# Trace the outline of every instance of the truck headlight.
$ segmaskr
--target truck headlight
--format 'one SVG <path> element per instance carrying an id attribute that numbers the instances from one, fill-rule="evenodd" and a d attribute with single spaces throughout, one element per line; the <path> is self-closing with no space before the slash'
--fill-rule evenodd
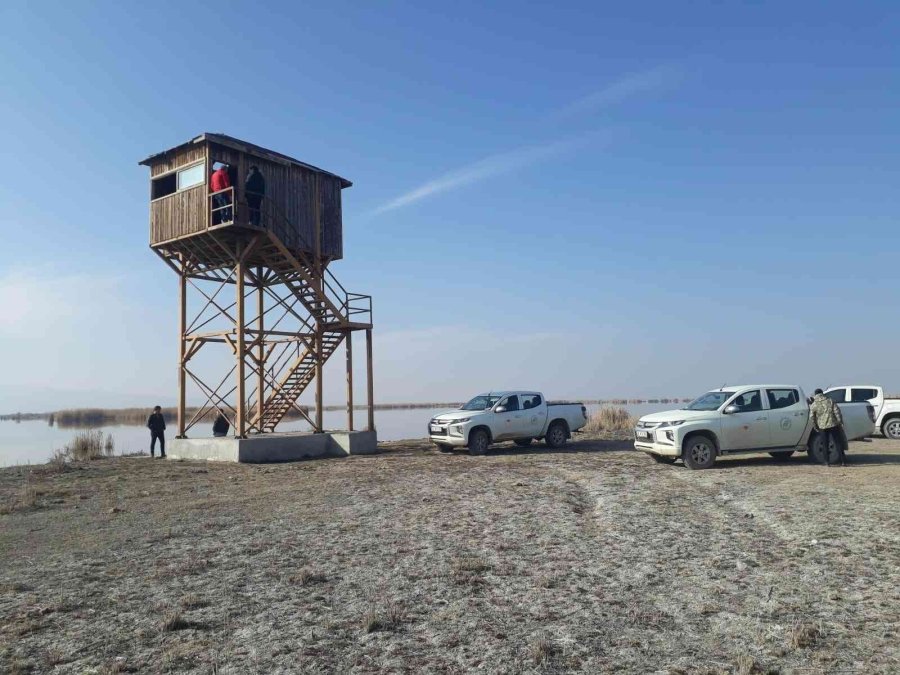
<path id="1" fill-rule="evenodd" d="M 677 421 L 666 422 L 661 425 L 661 426 L 666 427 L 674 427 L 679 426 L 685 423 L 685 420 L 679 420 Z"/>
<path id="2" fill-rule="evenodd" d="M 458 419 L 450 421 L 449 423 L 453 425 L 463 424 L 469 421 L 470 421 L 471 418 L 460 418 L 462 419 Z"/>

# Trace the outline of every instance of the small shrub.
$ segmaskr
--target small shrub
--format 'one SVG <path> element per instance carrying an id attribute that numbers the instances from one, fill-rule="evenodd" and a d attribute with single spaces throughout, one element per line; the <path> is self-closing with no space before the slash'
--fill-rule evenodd
<path id="1" fill-rule="evenodd" d="M 481 582 L 481 574 L 490 570 L 491 566 L 483 557 L 470 555 L 461 557 L 454 559 L 451 563 L 451 577 L 458 583 L 466 583 L 477 584 Z"/>
<path id="2" fill-rule="evenodd" d="M 191 627 L 190 622 L 186 621 L 178 610 L 173 609 L 166 612 L 160 626 L 162 632 L 169 632 L 183 629 Z"/>
<path id="3" fill-rule="evenodd" d="M 66 449 L 58 449 L 53 452 L 50 460 L 47 463 L 47 469 L 53 473 L 63 473 L 69 469 L 69 458 L 65 450 Z"/>
<path id="4" fill-rule="evenodd" d="M 751 675 L 757 671 L 757 666 L 753 657 L 748 654 L 743 654 L 738 657 L 736 665 L 738 675 Z"/>
<path id="5" fill-rule="evenodd" d="M 815 624 L 807 622 L 798 622 L 794 623 L 791 630 L 789 643 L 791 647 L 795 649 L 813 646 L 823 635 L 821 627 Z"/>
<path id="6" fill-rule="evenodd" d="M 304 586 L 327 581 L 327 577 L 323 573 L 315 571 L 307 567 L 305 567 L 300 569 L 297 573 L 292 575 L 288 578 L 289 582 L 297 585 Z"/>
<path id="7" fill-rule="evenodd" d="M 366 633 L 370 633 L 381 630 L 387 631 L 395 629 L 402 623 L 404 616 L 402 608 L 399 604 L 393 603 L 388 603 L 383 609 L 370 608 L 363 617 L 362 625 L 363 629 Z"/>
<path id="8" fill-rule="evenodd" d="M 600 408 L 597 412 L 593 413 L 584 428 L 585 431 L 591 432 L 614 431 L 625 431 L 633 429 L 636 420 L 630 415 L 626 409 L 619 407 L 605 406 Z"/>
<path id="9" fill-rule="evenodd" d="M 104 443 L 104 452 L 107 457 L 113 456 L 115 448 L 114 445 L 114 440 L 111 434 L 107 434 Z"/>
<path id="10" fill-rule="evenodd" d="M 542 634 L 535 637 L 529 644 L 529 654 L 533 662 L 538 665 L 544 664 L 552 658 L 555 652 L 554 645 L 547 635 Z"/>
<path id="11" fill-rule="evenodd" d="M 65 654 L 61 649 L 54 647 L 50 647 L 44 652 L 42 660 L 43 660 L 43 664 L 47 669 L 51 669 L 60 664 L 65 662 L 66 658 Z"/>
<path id="12" fill-rule="evenodd" d="M 10 514 L 19 511 L 23 511 L 39 507 L 38 498 L 40 493 L 30 481 L 27 479 L 17 494 L 7 495 L 3 504 L 0 504 L 0 514 Z"/>
<path id="13" fill-rule="evenodd" d="M 104 439 L 104 434 L 98 430 L 89 430 L 77 433 L 73 439 L 66 447 L 64 451 L 69 458 L 74 461 L 88 461 L 104 457 L 104 447 L 106 442 Z"/>
<path id="14" fill-rule="evenodd" d="M 181 608 L 185 610 L 200 608 L 206 606 L 207 604 L 197 593 L 188 593 L 181 598 L 179 602 Z"/>

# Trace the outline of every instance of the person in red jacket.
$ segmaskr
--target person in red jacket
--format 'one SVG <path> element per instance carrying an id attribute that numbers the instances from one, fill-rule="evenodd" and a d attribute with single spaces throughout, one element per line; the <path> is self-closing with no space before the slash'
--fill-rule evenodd
<path id="1" fill-rule="evenodd" d="M 213 222 L 215 224 L 231 221 L 231 192 L 221 193 L 219 192 L 231 187 L 231 182 L 228 173 L 228 165 L 219 163 L 219 168 L 214 171 L 210 178 L 210 192 L 215 193 L 213 197 L 215 208 Z"/>

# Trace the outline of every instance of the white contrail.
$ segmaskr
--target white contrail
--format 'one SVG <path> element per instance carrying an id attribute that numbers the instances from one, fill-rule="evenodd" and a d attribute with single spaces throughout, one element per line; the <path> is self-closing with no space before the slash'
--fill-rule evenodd
<path id="1" fill-rule="evenodd" d="M 619 103 L 637 94 L 669 87 L 676 83 L 681 78 L 681 72 L 678 68 L 668 65 L 663 65 L 649 70 L 633 73 L 615 81 L 610 84 L 551 113 L 552 118 L 559 119 L 594 111 Z"/>
<path id="2" fill-rule="evenodd" d="M 409 205 L 428 197 L 470 184 L 476 181 L 506 173 L 531 165 L 582 146 L 599 137 L 608 138 L 608 134 L 604 132 L 594 132 L 577 138 L 560 140 L 545 144 L 524 147 L 502 153 L 491 155 L 459 169 L 447 173 L 399 196 L 374 209 L 370 215 L 376 215 Z"/>
<path id="3" fill-rule="evenodd" d="M 558 155 L 582 146 L 600 135 L 608 137 L 606 133 L 593 132 L 587 135 L 572 139 L 560 140 L 545 144 L 521 147 L 507 152 L 491 155 L 459 169 L 447 173 L 421 185 L 375 208 L 368 215 L 377 215 L 403 207 L 429 197 L 490 177 L 505 173 L 537 163 L 552 156 Z M 551 119 L 561 119 L 598 110 L 620 102 L 639 93 L 671 86 L 680 77 L 680 71 L 672 66 L 666 65 L 628 75 L 606 86 L 551 113 Z"/>

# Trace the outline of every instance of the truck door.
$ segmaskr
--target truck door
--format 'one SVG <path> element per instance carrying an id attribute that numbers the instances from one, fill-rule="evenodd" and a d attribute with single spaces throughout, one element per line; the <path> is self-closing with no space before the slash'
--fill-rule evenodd
<path id="1" fill-rule="evenodd" d="M 510 395 L 501 400 L 494 409 L 494 422 L 492 425 L 493 436 L 494 440 L 501 440 L 521 437 L 521 432 L 523 419 L 519 404 L 519 399 L 517 395 Z M 503 409 L 501 413 L 499 409 Z"/>
<path id="2" fill-rule="evenodd" d="M 808 420 L 809 411 L 808 406 L 801 398 L 798 389 L 767 389 L 768 407 L 768 420 L 771 439 L 771 447 L 776 448 L 796 446 L 800 442 Z"/>
<path id="3" fill-rule="evenodd" d="M 724 451 L 737 450 L 745 450 L 769 447 L 771 437 L 768 420 L 768 411 L 763 407 L 761 390 L 752 390 L 743 393 L 733 399 L 728 405 L 737 407 L 737 411 L 722 417 L 722 433 L 721 446 Z"/>
<path id="4" fill-rule="evenodd" d="M 522 409 L 523 421 L 521 438 L 533 438 L 541 435 L 545 428 L 548 412 L 547 407 L 540 394 L 524 394 L 519 396 Z"/>

